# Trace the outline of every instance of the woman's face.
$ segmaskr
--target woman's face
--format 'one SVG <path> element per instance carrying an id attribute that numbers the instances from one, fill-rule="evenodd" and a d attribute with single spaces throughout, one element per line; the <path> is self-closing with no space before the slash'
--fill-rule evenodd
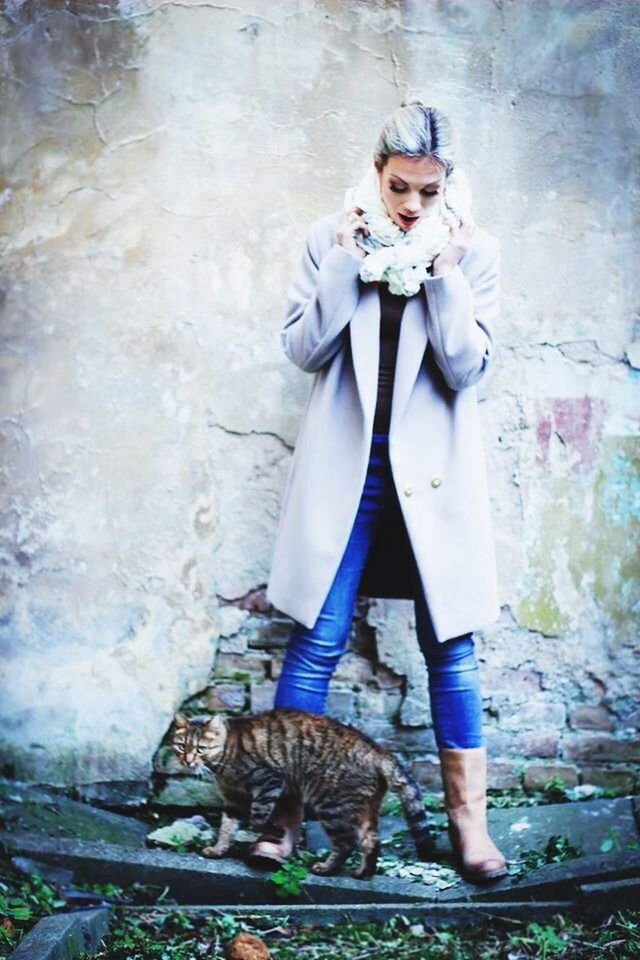
<path id="1" fill-rule="evenodd" d="M 412 157 L 400 154 L 392 154 L 379 174 L 380 192 L 389 216 L 399 226 L 406 231 L 411 230 L 425 214 L 441 203 L 445 173 L 444 169 L 430 157 Z"/>

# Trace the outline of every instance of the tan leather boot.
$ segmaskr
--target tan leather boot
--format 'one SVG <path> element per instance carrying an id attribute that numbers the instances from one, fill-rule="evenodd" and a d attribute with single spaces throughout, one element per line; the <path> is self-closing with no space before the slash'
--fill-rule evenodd
<path id="1" fill-rule="evenodd" d="M 473 883 L 496 879 L 507 874 L 506 860 L 488 835 L 486 816 L 486 773 L 487 767 L 486 746 L 474 748 L 443 748 L 439 752 L 443 785 L 445 794 L 445 808 L 449 819 L 448 829 L 450 841 L 459 867 L 464 878 Z"/>
<path id="2" fill-rule="evenodd" d="M 268 823 L 250 849 L 248 857 L 248 864 L 256 868 L 273 870 L 288 860 L 295 850 L 300 827 L 304 814 L 304 807 L 299 801 L 287 796 L 283 796 L 278 800 Z"/>

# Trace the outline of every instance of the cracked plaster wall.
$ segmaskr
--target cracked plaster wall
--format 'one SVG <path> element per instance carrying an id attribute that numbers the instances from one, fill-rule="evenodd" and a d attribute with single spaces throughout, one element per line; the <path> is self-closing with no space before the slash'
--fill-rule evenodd
<path id="1" fill-rule="evenodd" d="M 496 367 L 478 388 L 490 473 L 503 613 L 500 622 L 477 634 L 489 718 L 515 723 L 532 690 L 515 676 L 535 677 L 535 697 L 559 708 L 557 725 L 577 703 L 604 706 L 616 737 L 628 738 L 638 723 L 638 395 L 640 326 L 630 268 L 636 241 L 637 47 L 640 13 L 634 2 L 358 2 L 143 0 L 6 0 L 0 20 L 2 319 L 2 725 L 5 764 L 22 776 L 62 783 L 144 778 L 175 707 L 204 686 L 221 637 L 241 637 L 247 613 L 219 602 L 241 598 L 266 582 L 284 476 L 311 380 L 283 358 L 278 337 L 286 285 L 310 220 L 334 209 L 370 154 L 380 120 L 410 87 L 424 89 L 456 122 L 474 189 L 476 219 L 503 241 L 503 310 Z M 425 671 L 412 647 L 410 605 L 376 602 L 368 613 L 381 663 L 408 677 L 398 722 L 428 724 Z"/>

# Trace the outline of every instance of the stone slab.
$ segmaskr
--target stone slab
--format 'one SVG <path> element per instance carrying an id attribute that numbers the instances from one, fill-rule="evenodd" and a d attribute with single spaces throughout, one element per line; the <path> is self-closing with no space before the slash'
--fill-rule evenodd
<path id="1" fill-rule="evenodd" d="M 528 922 L 547 920 L 560 913 L 569 918 L 579 918 L 579 913 L 575 901 L 564 901 L 532 902 L 527 900 L 519 902 L 429 904 L 416 905 L 404 902 L 375 904 L 354 904 L 350 903 L 320 904 L 315 905 L 284 903 L 253 906 L 247 909 L 234 903 L 215 906 L 185 906 L 182 910 L 189 916 L 209 916 L 221 914 L 230 914 L 246 920 L 267 916 L 277 918 L 292 924 L 313 923 L 317 925 L 342 923 L 385 922 L 400 914 L 412 923 L 422 922 L 434 926 L 444 925 L 462 927 L 499 919 L 523 920 Z M 135 908 L 135 912 L 149 911 L 145 908 Z M 154 907 L 154 914 L 163 912 Z"/>
<path id="2" fill-rule="evenodd" d="M 180 903 L 219 904 L 230 900 L 240 904 L 282 903 L 269 879 L 269 874 L 255 870 L 236 860 L 208 860 L 194 854 L 184 854 L 160 850 L 136 850 L 96 841 L 83 841 L 71 838 L 53 838 L 38 834 L 0 832 L 0 842 L 10 853 L 33 858 L 72 870 L 76 882 L 97 883 L 109 882 L 124 886 L 136 883 L 169 888 L 171 897 Z M 377 876 L 368 881 L 359 881 L 348 876 L 324 878 L 309 874 L 303 883 L 304 890 L 298 901 L 318 903 L 342 902 L 347 903 L 424 902 L 438 900 L 438 892 L 424 886 L 399 879 Z"/>
<path id="3" fill-rule="evenodd" d="M 281 903 L 267 875 L 233 859 L 210 861 L 196 855 L 157 850 L 134 850 L 99 842 L 91 842 L 68 838 L 51 838 L 36 834 L 5 833 L 0 833 L 0 842 L 11 853 L 23 856 L 36 856 L 41 861 L 73 870 L 76 882 L 101 883 L 110 882 L 125 886 L 136 882 L 170 889 L 170 895 L 180 903 L 219 904 L 234 901 L 239 905 Z M 581 885 L 640 878 L 640 851 L 630 851 L 582 857 L 556 864 L 547 864 L 524 876 L 508 876 L 481 886 L 461 882 L 452 887 L 439 891 L 429 886 L 389 877 L 376 876 L 365 883 L 344 875 L 324 878 L 309 874 L 303 885 L 303 893 L 297 901 L 318 904 L 353 903 L 417 902 L 446 905 L 456 902 L 518 902 L 526 900 L 545 902 L 552 900 L 574 901 L 579 898 Z"/>
<path id="4" fill-rule="evenodd" d="M 581 884 L 579 902 L 581 913 L 586 919 L 597 920 L 606 917 L 619 910 L 640 910 L 640 876 L 628 879 L 587 884 Z"/>
<path id="5" fill-rule="evenodd" d="M 579 896 L 579 888 L 584 884 L 609 882 L 640 877 L 640 851 L 628 851 L 593 855 L 588 857 L 580 857 L 558 863 L 546 864 L 522 877 L 505 878 L 488 888 L 478 887 L 470 895 L 472 899 L 493 900 L 510 900 L 530 897 L 537 900 L 568 899 Z M 451 891 L 443 891 L 445 895 Z"/>
<path id="6" fill-rule="evenodd" d="M 633 797 L 619 797 L 608 799 L 603 798 L 566 803 L 489 810 L 486 815 L 492 837 L 507 859 L 518 859 L 526 849 L 543 851 L 551 835 L 564 835 L 587 856 L 602 852 L 601 845 L 610 839 L 614 844 L 613 849 L 621 851 L 629 848 L 629 844 L 640 844 L 640 836 L 634 812 Z"/>
<path id="7" fill-rule="evenodd" d="M 136 809 L 146 805 L 151 795 L 151 789 L 149 781 L 115 781 L 113 782 L 99 782 L 77 786 L 76 790 L 79 797 L 84 801 L 108 808 L 123 809 Z"/>
<path id="8" fill-rule="evenodd" d="M 10 960 L 71 960 L 82 955 L 94 955 L 108 930 L 111 909 L 105 907 L 101 908 L 53 915 L 40 920 L 26 935 L 10 956 Z"/>
<path id="9" fill-rule="evenodd" d="M 129 847 L 143 847 L 149 829 L 148 825 L 129 816 L 119 815 L 69 798 L 54 791 L 13 781 L 0 780 L 0 814 L 7 830 L 39 831 L 52 836 L 78 837 L 87 840 L 101 840 Z"/>
<path id="10" fill-rule="evenodd" d="M 492 838 L 508 860 L 519 860 L 528 849 L 543 852 L 551 835 L 564 835 L 586 856 L 602 853 L 601 846 L 606 840 L 613 843 L 613 850 L 621 851 L 633 848 L 633 844 L 640 846 L 640 840 L 634 808 L 635 797 L 588 800 L 577 802 L 487 810 L 487 821 Z M 427 812 L 428 819 L 433 828 L 436 852 L 444 854 L 451 853 L 451 847 L 446 830 L 437 829 L 446 823 L 446 815 L 440 812 Z M 318 821 L 308 821 L 306 825 L 305 847 L 313 852 L 329 846 L 326 834 Z M 383 841 L 391 837 L 394 832 L 408 829 L 403 816 L 381 816 L 379 823 L 379 832 Z M 407 850 L 411 851 L 411 841 L 408 835 Z"/>

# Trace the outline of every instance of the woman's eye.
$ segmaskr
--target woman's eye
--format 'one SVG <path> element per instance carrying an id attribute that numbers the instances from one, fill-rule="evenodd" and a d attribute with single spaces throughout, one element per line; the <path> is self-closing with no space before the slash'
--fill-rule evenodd
<path id="1" fill-rule="evenodd" d="M 389 184 L 389 189 L 393 192 L 400 193 L 404 192 L 405 188 L 393 184 Z M 425 195 L 430 196 L 434 196 L 438 194 L 439 190 L 431 191 L 425 189 L 422 191 Z"/>

